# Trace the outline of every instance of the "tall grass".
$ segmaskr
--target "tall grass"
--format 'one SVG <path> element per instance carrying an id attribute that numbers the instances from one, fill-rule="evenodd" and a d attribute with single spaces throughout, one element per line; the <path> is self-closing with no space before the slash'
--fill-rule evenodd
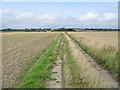
<path id="1" fill-rule="evenodd" d="M 92 57 L 94 58 L 94 60 L 104 68 L 108 70 L 117 80 L 118 78 L 118 62 L 119 58 L 118 51 L 113 47 L 109 45 L 106 45 L 100 48 L 98 48 L 94 45 L 87 45 L 84 41 L 84 39 L 77 38 L 71 35 L 68 35 L 77 42 L 82 49 Z"/>
<path id="2" fill-rule="evenodd" d="M 20 79 L 21 81 L 18 85 L 19 88 L 46 88 L 47 86 L 46 87 L 46 83 L 49 79 L 50 80 L 52 79 L 49 77 L 52 73 L 52 69 L 54 66 L 55 62 L 57 59 L 57 57 L 58 53 L 57 53 L 59 49 L 58 50 L 58 45 L 57 45 L 59 40 L 60 40 L 61 35 L 60 35 L 54 40 L 53 40 L 46 50 L 43 51 L 40 55 L 36 56 L 36 57 L 31 64 L 28 65 L 28 67 L 25 72 L 21 75 Z"/>
<path id="3" fill-rule="evenodd" d="M 68 42 L 64 36 L 64 48 L 63 46 L 64 52 L 62 53 L 64 53 L 62 65 L 63 79 L 63 86 L 66 88 L 97 88 L 104 87 L 102 83 L 96 75 L 96 73 L 93 68 L 94 67 L 90 67 L 88 62 L 83 62 L 85 61 L 78 63 L 78 58 L 80 61 L 80 58 L 75 57 L 72 52 Z"/>

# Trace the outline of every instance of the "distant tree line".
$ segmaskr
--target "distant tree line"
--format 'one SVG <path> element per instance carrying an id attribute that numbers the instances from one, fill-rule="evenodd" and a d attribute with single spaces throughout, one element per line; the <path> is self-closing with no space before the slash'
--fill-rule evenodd
<path id="1" fill-rule="evenodd" d="M 52 31 L 52 29 L 46 28 L 47 29 L 37 28 L 31 28 L 27 29 L 29 28 L 21 29 L 13 29 L 7 28 L 9 29 L 3 29 L 0 31 L 7 32 L 21 32 L 19 31 L 24 32 L 41 32 Z"/>
<path id="2" fill-rule="evenodd" d="M 57 29 L 52 30 L 55 31 L 74 31 L 75 33 L 76 30 L 72 28 L 59 28 Z"/>
<path id="3" fill-rule="evenodd" d="M 96 31 L 119 31 L 120 29 L 116 29 L 106 28 L 107 29 L 101 28 L 86 28 L 83 30 L 87 30 Z"/>
<path id="4" fill-rule="evenodd" d="M 72 28 L 60 28 L 56 29 L 46 28 L 41 29 L 43 28 L 33 28 L 27 29 L 29 28 L 21 29 L 13 29 L 7 28 L 9 29 L 2 29 L 3 32 L 15 32 L 19 31 L 24 32 L 45 32 L 52 31 L 50 32 L 57 31 L 76 31 Z"/>
<path id="5" fill-rule="evenodd" d="M 1 31 L 6 32 L 10 32 L 19 31 L 17 32 L 21 31 L 25 31 L 22 29 L 16 29 L 6 28 L 8 29 L 2 29 Z"/>
<path id="6" fill-rule="evenodd" d="M 67 32 L 71 31 L 69 32 L 82 31 L 120 31 L 120 29 L 111 29 L 110 27 L 110 29 L 96 28 L 87 28 L 83 29 L 77 28 L 59 28 L 55 29 L 47 28 L 31 28 L 27 29 L 29 28 L 21 29 L 16 29 L 6 28 L 8 29 L 4 29 L 0 30 L 0 31 L 7 32 L 59 32 L 63 31 Z"/>

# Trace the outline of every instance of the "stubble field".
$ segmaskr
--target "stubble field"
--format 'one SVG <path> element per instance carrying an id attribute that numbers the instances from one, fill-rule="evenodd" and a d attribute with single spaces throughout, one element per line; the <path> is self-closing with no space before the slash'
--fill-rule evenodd
<path id="1" fill-rule="evenodd" d="M 32 62 L 31 61 L 34 57 L 35 56 L 47 47 L 50 42 L 57 36 L 57 33 L 27 33 L 14 32 L 12 33 L 2 33 L 2 73 L 3 71 L 2 76 L 2 87 L 15 87 L 17 82 L 19 82 L 19 79 L 18 79 L 21 72 L 24 71 L 24 70 L 28 63 Z"/>

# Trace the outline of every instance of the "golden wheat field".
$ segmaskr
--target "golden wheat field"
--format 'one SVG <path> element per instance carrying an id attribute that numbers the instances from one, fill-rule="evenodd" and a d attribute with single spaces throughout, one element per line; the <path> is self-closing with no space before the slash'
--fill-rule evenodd
<path id="1" fill-rule="evenodd" d="M 101 46 L 99 47 L 106 45 L 115 46 L 113 47 L 118 48 L 118 32 L 76 32 L 72 33 L 74 32 L 70 33 L 72 32 L 68 33 L 71 34 L 78 38 L 80 38 L 84 39 L 85 43 L 87 43 L 88 45 L 92 45 Z"/>
<path id="2" fill-rule="evenodd" d="M 16 33 L 18 32 L 14 32 L 10 33 L 2 33 L 2 67 L 3 72 L 2 76 L 3 80 L 2 85 L 4 87 L 14 87 L 16 84 L 16 82 L 20 82 L 18 80 L 19 75 L 23 70 L 24 72 L 24 68 L 28 65 L 27 64 L 31 62 L 31 61 L 37 53 L 39 53 L 48 46 L 48 45 L 57 35 L 57 33 L 49 33 L 51 32 L 47 33 L 37 33 L 39 32 L 35 33 L 36 32 L 28 33 L 22 32 Z"/>

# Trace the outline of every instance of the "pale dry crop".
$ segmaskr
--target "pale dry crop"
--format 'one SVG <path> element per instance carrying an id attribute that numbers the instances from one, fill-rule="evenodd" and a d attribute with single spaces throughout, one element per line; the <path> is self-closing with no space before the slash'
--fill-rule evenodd
<path id="1" fill-rule="evenodd" d="M 119 59 L 118 52 L 118 33 L 117 31 L 115 32 L 83 32 L 69 33 L 70 36 L 74 38 L 83 50 L 87 53 L 99 64 L 110 72 L 113 76 L 114 77 L 117 79 L 119 78 L 118 75 L 118 57 Z"/>
<path id="2" fill-rule="evenodd" d="M 96 45 L 97 47 L 101 47 L 105 45 L 109 45 L 115 47 L 117 50 L 118 48 L 118 32 L 117 31 L 115 32 L 82 32 L 68 33 L 71 34 L 78 38 L 83 38 L 85 43 L 89 45 Z"/>
<path id="3" fill-rule="evenodd" d="M 19 77 L 21 74 L 25 69 L 28 63 L 30 63 L 34 57 L 35 56 L 48 46 L 48 44 L 59 34 L 57 33 L 51 33 L 53 32 L 45 33 L 41 33 L 37 32 L 39 33 L 3 33 L 2 36 L 2 53 L 3 51 L 2 56 L 2 73 L 3 71 L 2 77 L 3 81 L 2 79 L 2 87 L 16 87 L 16 85 L 19 81 Z"/>

